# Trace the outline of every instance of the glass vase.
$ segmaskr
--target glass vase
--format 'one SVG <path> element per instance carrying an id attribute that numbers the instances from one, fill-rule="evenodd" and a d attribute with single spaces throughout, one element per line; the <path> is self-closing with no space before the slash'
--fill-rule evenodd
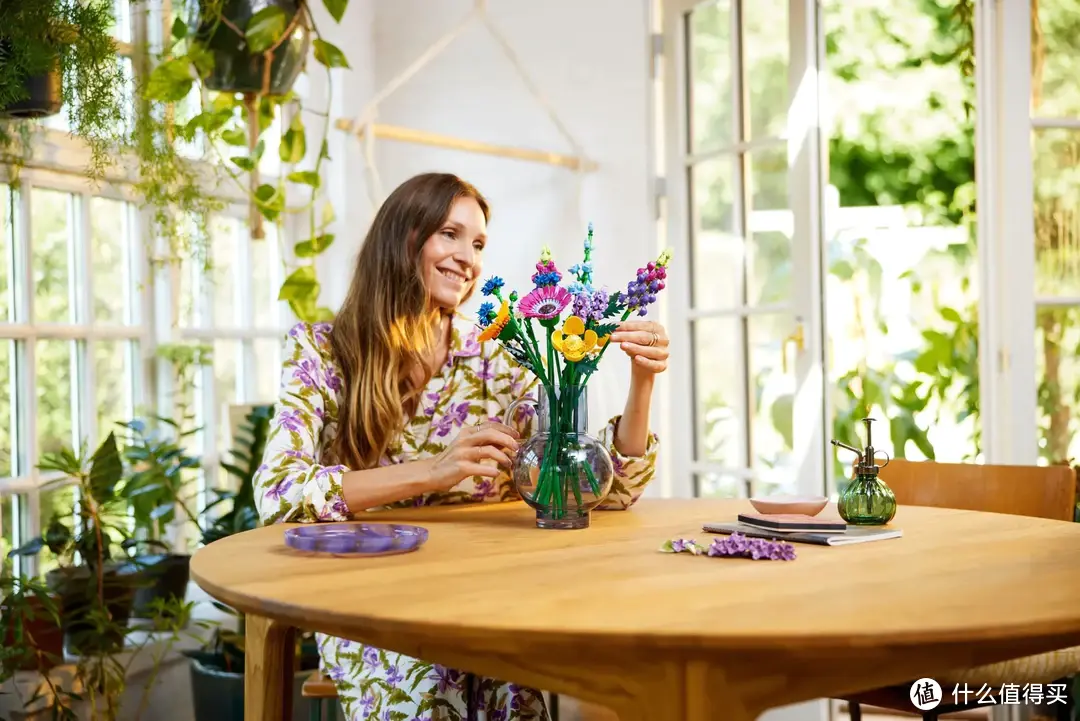
<path id="1" fill-rule="evenodd" d="M 896 500 L 893 491 L 875 474 L 858 474 L 839 497 L 838 510 L 844 521 L 853 525 L 885 525 L 894 518 L 896 510 Z"/>
<path id="2" fill-rule="evenodd" d="M 512 477 L 517 491 L 528 505 L 536 510 L 536 527 L 550 529 L 581 529 L 589 526 L 591 511 L 603 501 L 611 488 L 614 476 L 614 468 L 610 454 L 601 442 L 588 434 L 587 391 L 585 386 L 561 386 L 546 388 L 538 388 L 539 400 L 523 399 L 512 404 L 505 415 L 508 423 L 518 405 L 527 403 L 535 406 L 537 415 L 536 432 L 522 443 L 513 461 Z"/>

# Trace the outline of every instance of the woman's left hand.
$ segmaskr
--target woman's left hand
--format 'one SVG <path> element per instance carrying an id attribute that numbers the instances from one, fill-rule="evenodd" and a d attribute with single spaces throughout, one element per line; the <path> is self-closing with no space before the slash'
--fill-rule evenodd
<path id="1" fill-rule="evenodd" d="M 665 329 L 661 324 L 651 321 L 624 321 L 610 336 L 609 343 L 617 343 L 631 359 L 634 371 L 644 371 L 654 374 L 666 371 L 669 354 L 669 340 Z"/>

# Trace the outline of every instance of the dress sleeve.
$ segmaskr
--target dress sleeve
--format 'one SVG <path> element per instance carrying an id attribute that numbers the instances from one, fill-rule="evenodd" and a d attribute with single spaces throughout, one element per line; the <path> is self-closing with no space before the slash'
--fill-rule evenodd
<path id="1" fill-rule="evenodd" d="M 608 450 L 614 466 L 614 478 L 611 490 L 597 510 L 626 510 L 636 502 L 655 475 L 659 443 L 657 436 L 653 431 L 649 431 L 645 452 L 640 456 L 627 456 L 619 452 L 615 445 L 621 414 L 612 418 L 599 434 L 598 439 Z"/>
<path id="2" fill-rule="evenodd" d="M 351 516 L 342 493 L 342 478 L 347 469 L 341 465 L 324 465 L 319 462 L 321 436 L 328 417 L 337 416 L 337 392 L 343 383 L 331 360 L 327 338 L 328 328 L 325 324 L 311 325 L 301 323 L 290 330 L 285 347 L 281 383 L 274 416 L 270 423 L 263 459 L 254 479 L 255 498 L 262 523 L 335 521 L 348 520 Z"/>

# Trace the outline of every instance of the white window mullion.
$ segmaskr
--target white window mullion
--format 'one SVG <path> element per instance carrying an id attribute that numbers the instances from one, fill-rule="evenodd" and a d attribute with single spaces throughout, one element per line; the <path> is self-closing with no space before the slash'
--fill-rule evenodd
<path id="1" fill-rule="evenodd" d="M 238 232 L 235 240 L 237 249 L 235 260 L 236 264 L 235 281 L 236 300 L 239 311 L 240 325 L 244 328 L 255 328 L 254 309 L 252 299 L 252 243 L 259 242 L 263 247 L 268 244 L 267 238 L 261 241 L 253 241 L 248 232 Z M 254 345 L 250 339 L 246 339 L 240 343 L 238 362 L 236 397 L 244 399 L 254 398 L 257 386 L 257 373 L 254 352 Z M 265 299 L 258 299 L 258 302 L 265 302 Z"/>
<path id="2" fill-rule="evenodd" d="M 83 194 L 76 204 L 76 218 L 74 243 L 76 263 L 74 267 L 80 311 L 77 321 L 84 326 L 84 341 L 74 343 L 72 382 L 77 385 L 71 391 L 76 442 L 87 442 L 92 448 L 98 441 L 96 405 L 94 354 L 97 344 L 88 337 L 89 327 L 94 324 L 93 255 L 93 228 L 91 195 Z"/>

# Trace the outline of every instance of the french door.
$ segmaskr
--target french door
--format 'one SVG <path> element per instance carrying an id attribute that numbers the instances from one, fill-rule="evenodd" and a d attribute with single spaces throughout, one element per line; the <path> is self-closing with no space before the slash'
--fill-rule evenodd
<path id="1" fill-rule="evenodd" d="M 676 249 L 669 300 L 673 343 L 671 462 L 675 495 L 730 496 L 777 493 L 824 493 L 829 486 L 822 316 L 822 191 L 826 175 L 821 127 L 820 21 L 815 0 L 663 0 L 664 93 L 669 244 Z"/>

